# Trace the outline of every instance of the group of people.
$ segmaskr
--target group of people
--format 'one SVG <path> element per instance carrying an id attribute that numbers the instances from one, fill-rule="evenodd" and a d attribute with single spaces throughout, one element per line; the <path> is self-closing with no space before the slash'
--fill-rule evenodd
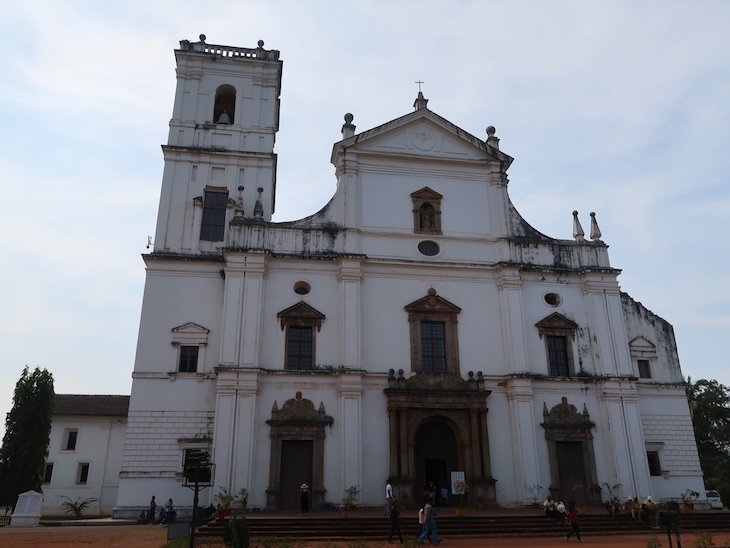
<path id="1" fill-rule="evenodd" d="M 543 505 L 544 511 L 546 516 L 560 523 L 567 523 L 568 529 L 563 537 L 567 542 L 574 534 L 578 542 L 582 542 L 579 529 L 578 514 L 575 503 L 571 500 L 566 508 L 565 504 L 560 500 L 555 500 L 552 496 L 548 496 Z"/>
<path id="2" fill-rule="evenodd" d="M 652 497 L 649 495 L 643 503 L 636 497 L 628 497 L 622 506 L 615 495 L 608 503 L 608 509 L 612 516 L 616 516 L 625 511 L 629 513 L 632 519 L 636 521 L 643 521 L 648 523 L 652 523 L 656 520 L 657 510 L 657 506 Z"/>
<path id="3" fill-rule="evenodd" d="M 144 524 L 168 524 L 174 522 L 177 514 L 174 508 L 171 497 L 160 509 L 158 514 L 157 509 L 156 497 L 152 496 L 148 510 L 141 512 L 137 520 L 137 523 Z"/>
<path id="4" fill-rule="evenodd" d="M 418 511 L 419 529 L 417 540 L 418 544 L 423 544 L 426 539 L 432 544 L 439 544 L 441 540 L 436 527 L 435 514 L 433 507 L 433 498 L 430 494 L 424 496 L 424 506 Z M 390 522 L 390 531 L 388 541 L 390 544 L 396 534 L 402 545 L 404 541 L 400 524 L 400 508 L 397 500 L 395 500 L 391 483 L 386 481 L 385 496 L 386 500 L 385 507 L 385 516 Z"/>

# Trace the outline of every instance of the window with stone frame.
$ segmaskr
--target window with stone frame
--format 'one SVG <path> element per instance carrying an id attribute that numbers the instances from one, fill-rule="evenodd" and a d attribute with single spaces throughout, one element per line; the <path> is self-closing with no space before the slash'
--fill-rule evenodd
<path id="1" fill-rule="evenodd" d="M 437 295 L 436 290 L 430 287 L 426 296 L 406 306 L 405 309 L 408 313 L 410 331 L 411 369 L 417 373 L 460 373 L 457 325 L 457 317 L 462 309 Z"/>
<path id="2" fill-rule="evenodd" d="M 76 480 L 76 484 L 85 484 L 88 482 L 88 478 L 90 465 L 89 463 L 78 463 Z"/>
<path id="3" fill-rule="evenodd" d="M 209 241 L 223 241 L 225 232 L 225 227 L 226 213 L 228 202 L 228 191 L 225 189 L 206 189 L 204 193 L 202 218 L 200 236 L 200 240 Z"/>
<path id="4" fill-rule="evenodd" d="M 276 314 L 280 321 L 281 328 L 285 333 L 284 368 L 288 370 L 310 370 L 315 368 L 316 362 L 316 335 L 321 329 L 321 325 L 326 316 L 305 302 L 300 302 Z"/>
<path id="5" fill-rule="evenodd" d="M 639 376 L 639 378 L 644 379 L 650 379 L 652 378 L 650 366 L 650 361 L 647 359 L 637 359 L 637 365 Z"/>
<path id="6" fill-rule="evenodd" d="M 653 379 L 651 362 L 657 359 L 656 344 L 645 338 L 641 336 L 632 339 L 629 343 L 629 348 L 632 360 L 636 365 L 636 370 L 639 379 Z"/>
<path id="7" fill-rule="evenodd" d="M 197 372 L 199 350 L 199 346 L 195 345 L 181 345 L 179 348 L 179 353 L 178 372 L 189 373 Z"/>
<path id="8" fill-rule="evenodd" d="M 410 194 L 413 206 L 413 212 L 414 232 L 422 234 L 441 234 L 441 203 L 443 196 L 428 187 L 423 188 Z"/>
<path id="9" fill-rule="evenodd" d="M 205 360 L 205 352 L 208 342 L 208 337 L 210 330 L 192 322 L 171 328 L 171 344 L 177 351 L 175 355 L 175 362 L 173 371 L 177 373 L 197 373 L 204 368 Z"/>
<path id="10" fill-rule="evenodd" d="M 540 338 L 545 340 L 546 356 L 549 376 L 560 377 L 573 377 L 576 373 L 574 365 L 572 344 L 578 327 L 576 323 L 556 312 L 548 316 L 536 324 Z"/>
<path id="11" fill-rule="evenodd" d="M 650 476 L 661 476 L 661 463 L 659 455 L 659 451 L 646 451 Z"/>

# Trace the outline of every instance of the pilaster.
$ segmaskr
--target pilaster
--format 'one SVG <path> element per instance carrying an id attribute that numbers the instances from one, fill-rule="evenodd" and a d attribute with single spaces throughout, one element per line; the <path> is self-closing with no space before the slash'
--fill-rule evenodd
<path id="1" fill-rule="evenodd" d="M 538 459 L 535 435 L 537 431 L 534 416 L 533 401 L 534 397 L 531 379 L 519 379 L 515 378 L 510 380 L 506 392 L 510 414 L 510 429 L 512 434 L 513 460 L 515 464 L 515 500 L 527 501 L 527 486 L 539 483 L 540 477 L 538 467 Z"/>
<path id="2" fill-rule="evenodd" d="M 360 285 L 362 277 L 361 261 L 354 259 L 341 259 L 338 275 L 339 287 L 339 304 L 341 321 L 340 326 L 340 359 L 339 363 L 345 367 L 361 368 L 361 298 Z"/>
<path id="3" fill-rule="evenodd" d="M 527 355 L 526 344 L 525 323 L 523 310 L 522 289 L 522 282 L 518 268 L 504 268 L 499 273 L 497 284 L 499 292 L 501 328 L 505 351 L 505 369 L 507 373 L 530 371 Z"/>

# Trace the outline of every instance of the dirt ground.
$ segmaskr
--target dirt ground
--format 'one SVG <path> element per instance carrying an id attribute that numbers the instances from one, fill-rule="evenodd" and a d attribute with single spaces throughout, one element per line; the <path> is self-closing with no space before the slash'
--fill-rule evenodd
<path id="1" fill-rule="evenodd" d="M 0 527 L 0 547 L 5 548 L 27 547 L 42 548 L 65 548 L 85 546 L 140 548 L 159 548 L 166 543 L 166 527 L 151 525 L 131 525 L 123 526 L 5 527 Z M 567 543 L 562 537 L 554 538 L 531 538 L 445 539 L 440 546 L 444 548 L 533 548 L 555 548 L 577 543 L 573 538 Z M 595 536 L 584 536 L 582 545 L 589 546 L 632 548 L 645 548 L 653 535 L 648 533 L 639 535 Z M 730 532 L 713 533 L 714 544 L 719 548 L 730 542 Z M 695 548 L 695 533 L 684 533 L 681 538 L 683 548 Z M 319 542 L 304 544 L 308 548 L 333 548 L 333 543 Z M 669 547 L 666 535 L 657 534 L 656 538 L 660 541 L 663 548 Z M 371 548 L 384 548 L 388 543 L 374 542 L 367 545 Z M 348 543 L 340 543 L 339 547 L 346 548 Z M 673 546 L 678 546 L 673 538 Z"/>

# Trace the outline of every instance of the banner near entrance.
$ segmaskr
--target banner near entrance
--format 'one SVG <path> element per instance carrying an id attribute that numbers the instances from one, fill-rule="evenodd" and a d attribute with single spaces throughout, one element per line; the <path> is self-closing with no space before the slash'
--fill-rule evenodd
<path id="1" fill-rule="evenodd" d="M 465 482 L 465 471 L 451 471 L 451 494 L 462 494 L 462 491 L 456 488 L 456 484 L 458 481 Z"/>

